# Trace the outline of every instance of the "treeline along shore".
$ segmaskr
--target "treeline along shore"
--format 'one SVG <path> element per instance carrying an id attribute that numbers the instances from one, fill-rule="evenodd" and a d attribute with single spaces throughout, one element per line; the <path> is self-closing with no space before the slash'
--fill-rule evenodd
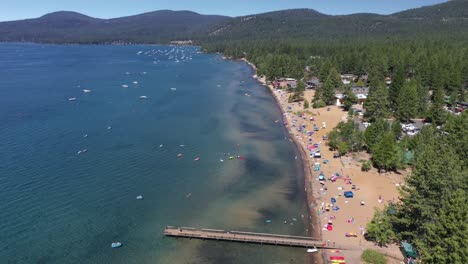
<path id="1" fill-rule="evenodd" d="M 374 178 L 367 178 L 364 182 L 372 182 L 376 175 L 386 177 L 390 182 L 377 181 L 373 187 L 394 190 L 386 194 L 376 194 L 372 201 L 377 201 L 380 209 L 374 212 L 369 201 L 363 201 L 362 208 L 367 207 L 363 221 L 356 232 L 345 232 L 360 237 L 358 245 L 376 249 L 395 259 L 401 258 L 411 262 L 416 257 L 426 263 L 441 263 L 450 259 L 464 260 L 463 243 L 467 236 L 457 231 L 454 240 L 456 250 L 449 254 L 433 254 L 432 248 L 436 246 L 442 248 L 455 247 L 444 242 L 444 232 L 452 231 L 443 226 L 446 219 L 433 220 L 430 216 L 430 211 L 457 212 L 456 225 L 458 230 L 466 230 L 465 210 L 456 209 L 466 198 L 467 185 L 466 168 L 467 161 L 465 151 L 468 141 L 460 132 L 466 130 L 467 120 L 468 53 L 464 41 L 436 41 L 424 39 L 411 41 L 405 40 L 378 41 L 365 43 L 358 40 L 346 44 L 319 42 L 310 43 L 294 41 L 246 43 L 226 43 L 216 48 L 230 58 L 244 58 L 254 65 L 263 82 L 272 89 L 274 96 L 283 98 L 282 107 L 291 115 L 287 125 L 294 123 L 291 133 L 300 128 L 297 139 L 306 139 L 301 144 L 307 148 L 320 139 L 303 134 L 323 122 L 327 123 L 324 133 L 327 138 L 327 142 L 320 142 L 322 153 L 327 153 L 328 149 L 335 151 L 342 164 L 336 164 L 335 172 L 325 172 L 319 176 L 329 177 L 330 173 L 339 173 L 353 183 L 369 173 L 374 174 Z M 414 247 L 414 252 L 401 254 L 398 247 L 402 241 Z M 330 120 L 323 121 L 317 116 L 335 112 L 342 113 Z M 333 197 L 329 197 L 330 190 L 319 186 L 328 201 L 322 199 L 325 208 Z M 435 155 L 435 149 L 440 149 L 441 156 L 433 157 L 438 162 L 430 162 L 425 156 Z M 449 160 L 454 163 L 450 174 L 442 173 Z M 346 173 L 346 169 L 351 171 L 355 160 L 359 161 L 353 177 Z M 358 218 L 351 215 L 344 222 L 356 223 Z M 327 216 L 335 228 L 336 214 Z M 389 252 L 381 246 L 396 245 Z M 439 203 L 440 194 L 447 198 L 446 202 Z M 326 229 L 326 235 L 330 225 L 322 223 L 321 229 Z M 352 159 L 345 166 L 343 159 Z M 451 201 L 461 201 L 456 207 Z M 433 228 L 443 233 L 433 234 Z M 313 116 L 314 122 L 307 122 Z"/>

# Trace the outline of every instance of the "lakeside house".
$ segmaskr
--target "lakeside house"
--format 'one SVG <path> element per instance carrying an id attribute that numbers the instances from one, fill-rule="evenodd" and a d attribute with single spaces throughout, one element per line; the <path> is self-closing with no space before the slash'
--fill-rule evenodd
<path id="1" fill-rule="evenodd" d="M 335 99 L 336 103 L 335 101 L 336 106 L 340 106 L 343 105 L 345 97 L 344 94 L 340 93 L 336 93 L 335 95 Z"/>
<path id="2" fill-rule="evenodd" d="M 366 95 L 367 96 L 369 92 L 369 87 L 367 86 L 362 87 L 358 86 L 352 86 L 351 88 L 351 92 L 357 96 L 360 94 Z"/>
<path id="3" fill-rule="evenodd" d="M 357 76 L 353 74 L 342 74 L 341 76 L 341 80 L 343 84 L 347 85 L 353 82 L 357 79 Z"/>
<path id="4" fill-rule="evenodd" d="M 292 88 L 296 88 L 297 86 L 297 80 L 293 78 L 278 78 L 272 82 L 273 87 L 277 89 L 283 89 Z"/>
<path id="5" fill-rule="evenodd" d="M 358 99 L 358 104 L 363 105 L 363 104 L 366 100 L 367 99 L 367 95 L 363 94 L 358 94 L 356 95 Z"/>
<path id="6" fill-rule="evenodd" d="M 316 89 L 320 87 L 321 85 L 321 83 L 318 77 L 314 77 L 310 78 L 307 82 L 306 80 L 306 88 L 309 89 Z"/>
<path id="7" fill-rule="evenodd" d="M 351 88 L 351 92 L 356 95 L 356 96 L 358 100 L 358 104 L 363 105 L 363 104 L 366 100 L 369 92 L 369 86 L 364 86 L 362 87 L 358 86 L 354 86 L 352 87 Z"/>
<path id="8" fill-rule="evenodd" d="M 334 103 L 338 106 L 342 106 L 346 97 L 345 95 L 341 93 L 337 93 L 336 95 L 335 93 L 335 98 L 336 102 Z M 361 105 L 366 101 L 367 97 L 367 95 L 361 94 L 357 94 L 356 96 L 358 100 L 358 104 Z"/>
<path id="9" fill-rule="evenodd" d="M 361 105 L 366 101 L 369 91 L 369 87 L 367 86 L 363 87 L 357 86 L 352 86 L 351 88 L 351 92 L 356 95 L 356 96 L 358 100 L 358 104 Z M 336 104 L 337 106 L 341 106 L 344 102 L 345 97 L 346 97 L 343 93 L 339 92 L 338 91 L 335 95 Z"/>

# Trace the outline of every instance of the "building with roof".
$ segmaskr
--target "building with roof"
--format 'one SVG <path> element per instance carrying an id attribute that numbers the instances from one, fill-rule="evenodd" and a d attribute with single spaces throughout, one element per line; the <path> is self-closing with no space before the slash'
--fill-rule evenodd
<path id="1" fill-rule="evenodd" d="M 310 78 L 307 82 L 306 80 L 306 88 L 309 89 L 316 89 L 320 87 L 321 86 L 321 82 L 320 82 L 319 78 L 315 77 Z"/>
<path id="2" fill-rule="evenodd" d="M 355 81 L 357 78 L 357 76 L 353 74 L 343 74 L 342 73 L 341 78 L 342 83 L 346 85 L 351 83 Z"/>
<path id="3" fill-rule="evenodd" d="M 365 95 L 367 96 L 369 92 L 369 88 L 367 85 L 366 87 L 352 86 L 351 88 L 351 92 L 356 95 L 361 94 Z"/>

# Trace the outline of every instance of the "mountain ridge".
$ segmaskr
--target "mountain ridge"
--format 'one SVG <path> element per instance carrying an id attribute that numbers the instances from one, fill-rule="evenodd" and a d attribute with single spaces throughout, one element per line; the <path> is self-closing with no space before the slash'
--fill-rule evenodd
<path id="1" fill-rule="evenodd" d="M 0 41 L 6 42 L 17 41 L 39 42 L 46 43 L 113 43 L 118 42 L 141 43 L 162 43 L 179 38 L 190 38 L 203 33 L 203 29 L 213 24 L 229 18 L 229 17 L 213 15 L 203 15 L 190 11 L 157 10 L 136 15 L 106 19 L 95 18 L 71 11 L 61 11 L 49 13 L 38 18 L 4 22 L 0 22 Z"/>
<path id="2" fill-rule="evenodd" d="M 49 13 L 37 18 L 4 22 L 0 22 L 0 41 L 5 42 L 19 41 L 55 43 L 167 43 L 173 40 L 190 39 L 200 42 L 235 40 L 270 39 L 331 39 L 361 37 L 365 38 L 382 37 L 410 37 L 415 34 L 431 36 L 444 35 L 459 35 L 466 38 L 468 25 L 468 0 L 452 0 L 445 3 L 408 10 L 387 15 L 368 13 L 359 13 L 347 15 L 330 15 L 306 8 L 281 10 L 237 17 L 232 17 L 213 15 L 202 15 L 192 11 L 159 10 L 135 15 L 106 19 L 96 18 L 72 11 L 60 11 Z"/>

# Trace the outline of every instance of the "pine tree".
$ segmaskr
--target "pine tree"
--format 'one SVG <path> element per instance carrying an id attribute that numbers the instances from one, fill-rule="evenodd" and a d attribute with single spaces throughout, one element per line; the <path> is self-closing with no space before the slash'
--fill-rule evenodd
<path id="1" fill-rule="evenodd" d="M 385 120 L 381 118 L 379 118 L 373 123 L 368 127 L 364 133 L 364 138 L 367 146 L 370 152 L 373 152 L 380 141 L 381 141 L 384 134 L 390 131 L 390 127 L 389 123 Z"/>
<path id="2" fill-rule="evenodd" d="M 468 170 L 468 133 L 465 132 L 468 131 L 468 111 L 464 111 L 461 115 L 457 116 L 450 115 L 445 125 L 444 126 L 444 130 L 448 133 L 447 138 L 449 143 L 459 157 L 463 160 L 464 168 Z"/>
<path id="3" fill-rule="evenodd" d="M 392 170 L 396 170 L 400 164 L 399 165 L 400 159 L 400 153 L 395 140 L 393 133 L 389 132 L 383 136 L 381 141 L 375 146 L 373 151 L 372 160 L 375 166 L 379 169 Z"/>
<path id="4" fill-rule="evenodd" d="M 304 82 L 300 81 L 298 81 L 297 86 L 296 88 L 295 88 L 298 93 L 303 94 L 303 93 L 305 90 L 305 86 Z"/>
<path id="5" fill-rule="evenodd" d="M 401 121 L 406 122 L 415 117 L 417 111 L 418 101 L 417 90 L 415 82 L 411 81 L 406 83 L 400 91 L 398 103 L 396 107 L 397 111 L 397 115 Z"/>
<path id="6" fill-rule="evenodd" d="M 459 65 L 453 65 L 455 66 L 451 69 L 447 83 L 447 90 L 449 94 L 453 93 L 457 94 L 462 84 L 463 79 L 461 75 L 461 66 Z"/>
<path id="7" fill-rule="evenodd" d="M 338 72 L 335 67 L 332 67 L 330 70 L 329 74 L 327 78 L 327 79 L 330 78 L 334 86 L 334 88 L 338 88 L 342 86 L 343 84 L 341 80 L 340 74 Z"/>
<path id="8" fill-rule="evenodd" d="M 320 70 L 319 76 L 319 80 L 323 83 L 325 82 L 329 75 L 331 67 L 331 62 L 327 61 L 322 65 L 322 66 Z"/>
<path id="9" fill-rule="evenodd" d="M 396 71 L 396 72 L 389 89 L 389 101 L 390 107 L 395 113 L 398 109 L 401 92 L 406 81 L 406 74 L 404 69 L 403 66 L 399 66 Z"/>
<path id="10" fill-rule="evenodd" d="M 468 201 L 466 192 L 460 189 L 454 191 L 446 201 L 442 201 L 441 209 L 435 214 L 433 214 L 433 220 L 424 226 L 425 237 L 416 237 L 416 244 L 418 248 L 423 262 L 436 264 L 441 263 L 465 263 L 468 258 L 468 252 L 466 244 L 468 240 Z"/>
<path id="11" fill-rule="evenodd" d="M 347 85 L 344 89 L 344 94 L 343 92 L 344 97 L 344 101 L 343 106 L 344 110 L 347 111 L 355 104 L 359 101 L 358 100 L 357 96 L 353 93 L 352 92 L 350 87 L 348 86 Z"/>
<path id="12" fill-rule="evenodd" d="M 400 138 L 402 131 L 401 123 L 397 120 L 396 120 L 392 123 L 391 128 L 391 130 L 394 135 L 397 140 Z"/>
<path id="13" fill-rule="evenodd" d="M 396 239 L 396 236 L 393 230 L 391 221 L 384 211 L 379 210 L 381 209 L 376 209 L 376 210 L 372 219 L 368 224 L 365 236 L 367 240 L 368 239 L 376 242 L 381 247 L 386 245 Z"/>
<path id="14" fill-rule="evenodd" d="M 378 86 L 373 86 L 369 88 L 369 92 L 367 100 L 364 103 L 364 108 L 366 109 L 365 116 L 367 118 L 373 123 L 376 119 L 388 117 L 387 116 L 389 112 L 388 103 L 388 92 L 383 82 L 378 82 Z"/>
<path id="15" fill-rule="evenodd" d="M 329 76 L 323 85 L 321 89 L 321 100 L 323 100 L 326 104 L 327 105 L 331 105 L 334 103 L 335 93 L 335 86 L 331 75 L 329 75 Z"/>
<path id="16" fill-rule="evenodd" d="M 421 143 L 417 146 L 413 170 L 411 174 L 406 180 L 406 184 L 401 191 L 401 198 L 402 204 L 399 212 L 397 224 L 401 230 L 402 238 L 414 239 L 419 237 L 424 238 L 426 232 L 425 225 L 434 221 L 434 214 L 440 210 L 449 199 L 452 193 L 458 189 L 464 189 L 466 192 L 466 182 L 467 172 L 461 168 L 462 162 L 452 149 L 447 144 L 444 137 L 439 134 L 435 129 L 428 127 L 419 133 Z"/>
<path id="17" fill-rule="evenodd" d="M 427 106 L 428 102 L 429 94 L 427 87 L 427 86 L 422 85 L 420 77 L 415 79 L 417 92 L 418 101 L 418 105 L 417 112 L 419 116 L 425 116 L 427 112 Z"/>
<path id="18" fill-rule="evenodd" d="M 444 99 L 444 95 L 442 89 L 443 88 L 439 88 L 434 91 L 434 97 L 433 102 L 430 109 L 428 118 L 429 120 L 437 125 L 441 125 L 446 122 L 445 121 L 447 117 L 447 113 L 443 107 L 445 104 Z"/>

